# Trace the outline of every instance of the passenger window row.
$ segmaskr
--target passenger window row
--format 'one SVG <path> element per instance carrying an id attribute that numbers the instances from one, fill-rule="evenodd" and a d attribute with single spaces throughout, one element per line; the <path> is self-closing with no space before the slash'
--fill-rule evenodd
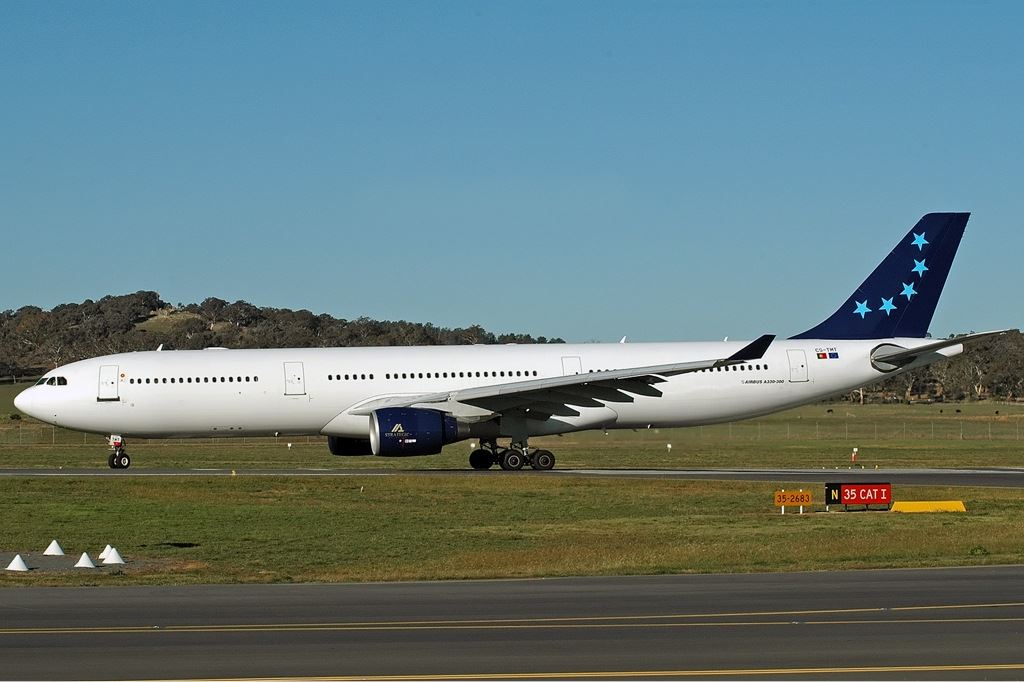
<path id="1" fill-rule="evenodd" d="M 728 365 L 723 367 L 711 368 L 699 370 L 700 372 L 725 371 L 755 371 L 768 370 L 768 364 L 757 364 L 755 365 L 741 364 L 739 365 Z"/>
<path id="2" fill-rule="evenodd" d="M 510 378 L 515 377 L 532 376 L 536 377 L 538 374 L 536 370 L 508 370 L 506 371 L 469 371 L 453 372 L 400 373 L 387 374 L 385 378 L 392 379 L 406 379 L 425 378 L 429 379 L 450 378 L 490 378 L 505 377 Z"/>
<path id="3" fill-rule="evenodd" d="M 387 373 L 385 377 L 389 380 L 407 379 L 474 378 L 489 378 L 536 377 L 539 373 L 535 370 L 506 370 L 508 371 L 428 372 Z M 246 383 L 259 381 L 258 376 L 222 377 L 133 378 L 129 379 L 129 384 L 139 384 Z M 768 370 L 768 364 L 740 364 L 699 370 L 700 372 L 727 371 L 757 371 Z M 368 374 L 328 374 L 328 381 L 374 380 L 374 373 Z M 35 385 L 66 386 L 68 380 L 64 377 L 43 377 Z M 589 370 L 588 373 L 611 371 L 607 370 Z"/>
<path id="4" fill-rule="evenodd" d="M 418 372 L 390 373 L 385 374 L 386 380 L 412 379 L 471 378 L 523 377 L 538 376 L 538 372 L 534 370 L 508 370 L 503 371 Z M 329 374 L 327 378 L 331 381 L 342 381 L 374 379 L 374 374 Z"/>
<path id="5" fill-rule="evenodd" d="M 226 377 L 222 376 L 218 377 L 154 378 L 133 378 L 129 379 L 129 384 L 156 384 L 215 383 L 238 383 L 259 382 L 258 376 L 248 376 Z"/>

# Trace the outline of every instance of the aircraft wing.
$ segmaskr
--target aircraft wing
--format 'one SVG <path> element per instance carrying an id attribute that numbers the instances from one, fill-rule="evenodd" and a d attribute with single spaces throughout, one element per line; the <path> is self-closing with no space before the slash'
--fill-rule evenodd
<path id="1" fill-rule="evenodd" d="M 875 350 L 871 356 L 872 362 L 885 365 L 884 369 L 903 366 L 926 354 L 931 353 L 950 347 L 976 341 L 985 338 L 1006 333 L 1010 330 L 996 330 L 959 336 L 908 349 L 893 345 L 884 345 Z"/>
<path id="2" fill-rule="evenodd" d="M 581 414 L 573 407 L 601 407 L 606 402 L 633 402 L 635 395 L 658 397 L 663 393 L 654 385 L 665 382 L 665 377 L 760 359 L 774 339 L 774 335 L 764 335 L 728 357 L 544 378 L 426 394 L 381 397 L 361 404 L 349 410 L 350 415 L 368 415 L 381 408 L 419 406 L 459 413 L 458 405 L 469 405 L 495 414 L 514 410 L 525 411 L 530 418 L 546 419 L 552 416 L 577 416 Z"/>

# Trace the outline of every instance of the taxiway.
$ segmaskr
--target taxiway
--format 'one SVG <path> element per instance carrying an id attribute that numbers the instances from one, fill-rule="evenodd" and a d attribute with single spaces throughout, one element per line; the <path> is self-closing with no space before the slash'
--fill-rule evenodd
<path id="1" fill-rule="evenodd" d="M 475 679 L 730 678 L 1020 679 L 1024 669 L 1024 566 L 748 575 L 711 575 L 373 584 L 14 589 L 0 592 L 0 676 L 7 679 L 106 679 L 290 677 L 453 679 L 464 675 Z"/>

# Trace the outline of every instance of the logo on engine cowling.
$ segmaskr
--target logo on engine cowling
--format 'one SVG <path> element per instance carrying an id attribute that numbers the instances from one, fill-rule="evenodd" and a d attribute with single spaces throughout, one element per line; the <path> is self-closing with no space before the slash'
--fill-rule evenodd
<path id="1" fill-rule="evenodd" d="M 402 424 L 397 422 L 386 435 L 385 437 L 397 439 L 398 444 L 405 445 L 418 442 L 416 438 L 408 436 Z"/>

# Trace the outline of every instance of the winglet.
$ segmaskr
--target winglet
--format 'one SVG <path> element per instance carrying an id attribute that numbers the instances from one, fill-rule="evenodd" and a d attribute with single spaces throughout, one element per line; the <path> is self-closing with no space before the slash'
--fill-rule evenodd
<path id="1" fill-rule="evenodd" d="M 728 358 L 726 362 L 738 362 L 761 359 L 774 339 L 775 335 L 769 334 L 765 334 L 741 349 Z"/>

